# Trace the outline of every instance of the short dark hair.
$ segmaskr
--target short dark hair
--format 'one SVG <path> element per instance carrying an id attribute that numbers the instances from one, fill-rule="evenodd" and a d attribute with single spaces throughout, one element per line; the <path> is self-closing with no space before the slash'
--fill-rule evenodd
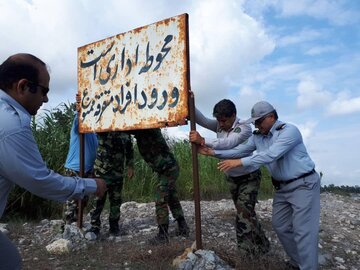
<path id="1" fill-rule="evenodd" d="M 47 66 L 44 62 L 35 56 L 30 54 L 26 54 L 18 54 L 11 56 L 4 61 L 0 66 L 0 88 L 5 91 L 11 88 L 14 83 L 22 79 L 27 79 L 35 83 L 38 83 L 39 75 L 40 71 L 39 70 L 39 66 Z"/>
<path id="2" fill-rule="evenodd" d="M 235 104 L 230 100 L 226 99 L 224 99 L 215 104 L 215 105 L 213 109 L 213 115 L 215 118 L 224 117 L 230 117 L 237 113 Z"/>

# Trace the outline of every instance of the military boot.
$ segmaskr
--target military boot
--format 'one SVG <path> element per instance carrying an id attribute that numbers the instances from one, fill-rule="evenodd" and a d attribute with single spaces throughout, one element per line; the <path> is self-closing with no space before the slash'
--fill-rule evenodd
<path id="1" fill-rule="evenodd" d="M 178 225 L 178 230 L 176 231 L 176 235 L 179 236 L 183 236 L 188 237 L 189 235 L 189 228 L 184 218 L 185 217 L 180 217 L 177 219 Z"/>
<path id="2" fill-rule="evenodd" d="M 97 240 L 99 238 L 100 234 L 100 228 L 98 227 L 93 226 L 87 231 L 90 232 L 91 232 L 95 234 Z"/>
<path id="3" fill-rule="evenodd" d="M 151 245 L 159 245 L 169 243 L 168 226 L 168 224 L 163 224 L 165 225 L 160 225 L 158 226 L 159 230 L 158 234 L 152 238 L 148 240 L 148 243 Z"/>
<path id="4" fill-rule="evenodd" d="M 113 236 L 120 236 L 121 234 L 118 221 L 109 221 L 110 228 L 109 229 L 109 234 Z"/>

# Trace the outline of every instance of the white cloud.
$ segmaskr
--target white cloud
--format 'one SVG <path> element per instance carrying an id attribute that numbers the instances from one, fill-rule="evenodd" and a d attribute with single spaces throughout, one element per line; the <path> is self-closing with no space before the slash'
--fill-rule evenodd
<path id="1" fill-rule="evenodd" d="M 329 108 L 328 106 L 327 113 L 330 115 L 341 115 L 355 113 L 360 112 L 360 97 L 350 98 L 348 93 L 346 92 L 340 92 L 335 100 L 331 102 Z"/>
<path id="2" fill-rule="evenodd" d="M 302 110 L 304 109 L 308 109 L 313 107 L 317 107 L 317 108 L 321 107 L 325 104 L 329 103 L 331 99 L 331 94 L 327 91 L 322 89 L 321 85 L 317 84 L 312 78 L 306 78 L 302 80 L 301 80 L 297 87 L 298 94 L 299 94 L 297 98 L 297 107 Z"/>
<path id="3" fill-rule="evenodd" d="M 276 1 L 272 1 L 277 9 L 280 10 L 281 14 L 285 17 L 306 15 L 318 19 L 323 19 L 327 20 L 331 23 L 337 25 L 345 25 L 354 23 L 359 22 L 359 12 L 350 8 L 343 7 L 343 1 L 314 0 L 299 0 L 295 1 L 281 0 Z"/>
<path id="4" fill-rule="evenodd" d="M 340 1 L 318 0 L 298 0 L 294 1 L 284 0 L 274 0 L 258 1 L 248 0 L 245 4 L 246 10 L 250 13 L 261 18 L 265 12 L 272 8 L 277 11 L 277 16 L 288 18 L 296 16 L 308 16 L 317 19 L 326 20 L 334 25 L 344 25 L 355 24 L 359 22 L 359 11 L 355 8 L 359 6 L 357 1 Z"/>
<path id="5" fill-rule="evenodd" d="M 253 87 L 247 86 L 241 87 L 237 95 L 234 100 L 234 102 L 237 106 L 237 112 L 238 116 L 242 119 L 246 119 L 250 117 L 250 115 L 251 109 L 254 104 L 259 101 L 264 100 L 266 95 L 261 91 L 251 88 Z"/>
<path id="6" fill-rule="evenodd" d="M 313 56 L 322 54 L 336 51 L 339 48 L 336 46 L 315 46 L 309 49 L 305 52 L 306 55 L 310 55 Z"/>
<path id="7" fill-rule="evenodd" d="M 360 185 L 360 175 L 358 172 L 358 159 L 354 158 L 360 147 L 360 142 L 358 139 L 360 135 L 360 127 L 358 123 L 354 125 L 345 127 L 335 127 L 316 132 L 312 136 L 308 138 L 307 149 L 315 163 L 318 172 L 322 171 L 324 175 L 322 180 L 322 184 L 351 185 Z"/>
<path id="8" fill-rule="evenodd" d="M 311 41 L 318 39 L 320 37 L 324 34 L 320 31 L 318 31 L 310 29 L 303 29 L 302 31 L 295 33 L 291 35 L 284 36 L 278 39 L 277 44 L 277 46 L 282 47 Z"/>
<path id="9" fill-rule="evenodd" d="M 284 86 L 288 83 L 295 81 L 298 81 L 299 76 L 303 73 L 304 67 L 302 64 L 291 63 L 287 63 L 282 61 L 277 62 L 273 60 L 271 63 L 256 65 L 251 65 L 242 76 L 240 76 L 235 82 L 235 80 L 231 82 L 232 89 L 234 89 L 242 91 L 248 89 L 252 89 L 252 91 L 258 95 L 256 98 L 261 99 L 267 99 L 267 94 L 270 98 L 275 92 L 288 91 Z M 240 102 L 249 103 L 255 99 L 248 101 L 240 95 Z M 236 93 L 234 98 L 238 98 L 237 93 Z M 290 91 L 294 91 L 293 86 Z M 248 111 L 246 115 L 248 116 Z"/>
<path id="10" fill-rule="evenodd" d="M 311 109 L 321 109 L 325 114 L 329 116 L 336 115 L 343 115 L 355 113 L 360 112 L 360 96 L 352 98 L 349 91 L 341 91 L 337 93 L 333 93 L 329 91 L 324 90 L 320 82 L 316 82 L 312 77 L 306 77 L 300 81 L 297 87 L 298 96 L 296 100 L 297 106 L 300 110 Z"/>
<path id="11" fill-rule="evenodd" d="M 319 108 L 323 109 L 326 114 L 330 116 L 333 115 L 342 115 L 355 113 L 360 112 L 360 96 L 356 97 L 351 97 L 349 91 L 341 91 L 336 94 L 329 91 L 324 90 L 321 84 L 317 82 L 311 77 L 307 77 L 300 81 L 297 87 L 298 94 L 297 101 L 297 107 L 301 110 L 315 108 L 319 109 Z"/>
<path id="12" fill-rule="evenodd" d="M 255 20 L 243 12 L 242 6 L 235 1 L 196 1 L 200 4 L 193 5 L 194 10 L 191 14 L 190 21 L 191 67 L 193 89 L 197 96 L 197 101 L 205 106 L 211 104 L 210 107 L 218 100 L 219 92 L 226 98 L 228 89 L 232 80 L 237 80 L 246 71 L 247 67 L 259 61 L 266 55 L 271 53 L 274 48 L 274 43 L 267 35 L 263 27 Z"/>
<path id="13" fill-rule="evenodd" d="M 313 121 L 308 121 L 304 124 L 295 124 L 299 129 L 302 135 L 304 143 L 307 144 L 308 140 L 313 136 L 318 124 L 317 122 L 312 120 Z"/>

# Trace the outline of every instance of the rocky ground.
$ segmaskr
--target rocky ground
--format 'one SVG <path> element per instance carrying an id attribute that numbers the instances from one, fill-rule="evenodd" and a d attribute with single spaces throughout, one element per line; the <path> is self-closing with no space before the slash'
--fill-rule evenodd
<path id="1" fill-rule="evenodd" d="M 146 240 L 155 235 L 157 229 L 154 218 L 154 205 L 131 202 L 124 203 L 121 209 L 122 215 L 121 219 L 122 229 L 125 235 L 116 238 L 110 237 L 107 232 L 108 228 L 106 211 L 103 215 L 103 227 L 100 239 L 96 240 L 83 239 L 74 241 L 70 247 L 71 252 L 63 254 L 50 254 L 45 247 L 61 237 L 60 230 L 60 221 L 53 221 L 45 220 L 37 224 L 28 223 L 22 224 L 13 223 L 1 226 L 7 229 L 9 237 L 14 241 L 21 251 L 24 262 L 24 269 L 168 269 L 172 269 L 172 260 L 186 249 L 191 246 L 195 238 L 194 225 L 194 203 L 190 201 L 182 202 L 188 223 L 191 228 L 191 234 L 189 238 L 176 237 L 174 232 L 176 225 L 175 221 L 170 224 L 171 240 L 168 245 L 158 246 L 150 246 Z M 271 253 L 255 258 L 244 257 L 237 252 L 234 225 L 234 209 L 232 201 L 228 200 L 202 201 L 201 206 L 202 240 L 204 249 L 213 251 L 234 269 L 286 269 L 284 265 L 285 254 L 275 234 L 271 228 L 271 222 L 272 200 L 260 201 L 257 207 L 257 212 L 272 245 Z M 319 257 L 320 269 L 360 269 L 360 197 L 352 196 L 345 196 L 323 193 L 321 197 L 321 216 L 319 250 Z M 89 218 L 85 217 L 85 226 Z"/>

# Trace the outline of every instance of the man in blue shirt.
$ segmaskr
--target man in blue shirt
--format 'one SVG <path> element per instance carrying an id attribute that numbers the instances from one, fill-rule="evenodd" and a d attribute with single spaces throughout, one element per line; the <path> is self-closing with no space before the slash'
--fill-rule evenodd
<path id="1" fill-rule="evenodd" d="M 244 167 L 258 165 L 265 165 L 270 172 L 276 192 L 274 196 L 272 221 L 273 227 L 290 260 L 287 265 L 293 269 L 310 270 L 318 269 L 318 240 L 320 209 L 320 177 L 315 171 L 315 165 L 308 154 L 297 126 L 279 121 L 277 113 L 273 106 L 267 102 L 261 101 L 254 105 L 251 112 L 251 118 L 247 121 L 255 124 L 256 130 L 245 145 L 240 145 L 231 150 L 199 149 L 200 153 L 215 156 L 222 159 L 231 158 L 220 162 L 218 167 L 222 172 L 237 167 Z M 257 150 L 251 157 L 247 155 Z"/>
<path id="2" fill-rule="evenodd" d="M 256 216 L 255 207 L 261 180 L 261 173 L 258 166 L 249 166 L 247 167 L 240 167 L 234 168 L 225 172 L 228 184 L 237 213 L 235 222 L 236 226 L 236 233 L 238 249 L 247 254 L 260 254 L 269 252 L 270 244 Z M 233 148 L 240 144 L 245 143 L 252 134 L 250 124 L 243 123 L 237 116 L 236 106 L 231 100 L 223 99 L 216 104 L 213 109 L 213 115 L 216 119 L 210 119 L 205 117 L 200 111 L 196 109 L 195 116 L 196 123 L 210 130 L 216 132 L 217 138 L 204 138 L 196 131 L 190 131 L 189 141 L 201 145 L 205 145 L 217 150 L 224 150 Z"/>
<path id="3" fill-rule="evenodd" d="M 41 156 L 30 127 L 31 116 L 35 115 L 42 104 L 48 102 L 48 95 L 50 77 L 45 63 L 35 56 L 28 54 L 17 54 L 10 57 L 0 65 L 0 185 L 0 218 L 3 213 L 6 205 L 8 196 L 12 188 L 16 184 L 41 197 L 64 202 L 69 199 L 81 199 L 85 196 L 94 193 L 101 198 L 106 190 L 106 185 L 103 179 L 86 179 L 75 177 L 64 177 L 47 168 Z M 21 258 L 17 249 L 5 235 L 0 232 L 0 269 L 21 269 Z"/>
<path id="4" fill-rule="evenodd" d="M 78 113 L 76 112 L 74 116 L 72 127 L 70 133 L 70 141 L 69 148 L 65 164 L 65 172 L 66 176 L 79 176 L 80 168 L 80 149 L 79 128 Z M 84 177 L 94 177 L 94 173 L 93 169 L 97 153 L 98 141 L 97 137 L 95 133 L 85 133 L 84 136 L 85 141 L 84 146 L 84 161 L 85 171 Z M 64 218 L 66 224 L 70 224 L 77 221 L 77 215 L 78 209 L 76 200 L 71 200 L 66 202 L 65 216 Z M 85 204 L 87 200 L 87 195 L 84 199 Z"/>

